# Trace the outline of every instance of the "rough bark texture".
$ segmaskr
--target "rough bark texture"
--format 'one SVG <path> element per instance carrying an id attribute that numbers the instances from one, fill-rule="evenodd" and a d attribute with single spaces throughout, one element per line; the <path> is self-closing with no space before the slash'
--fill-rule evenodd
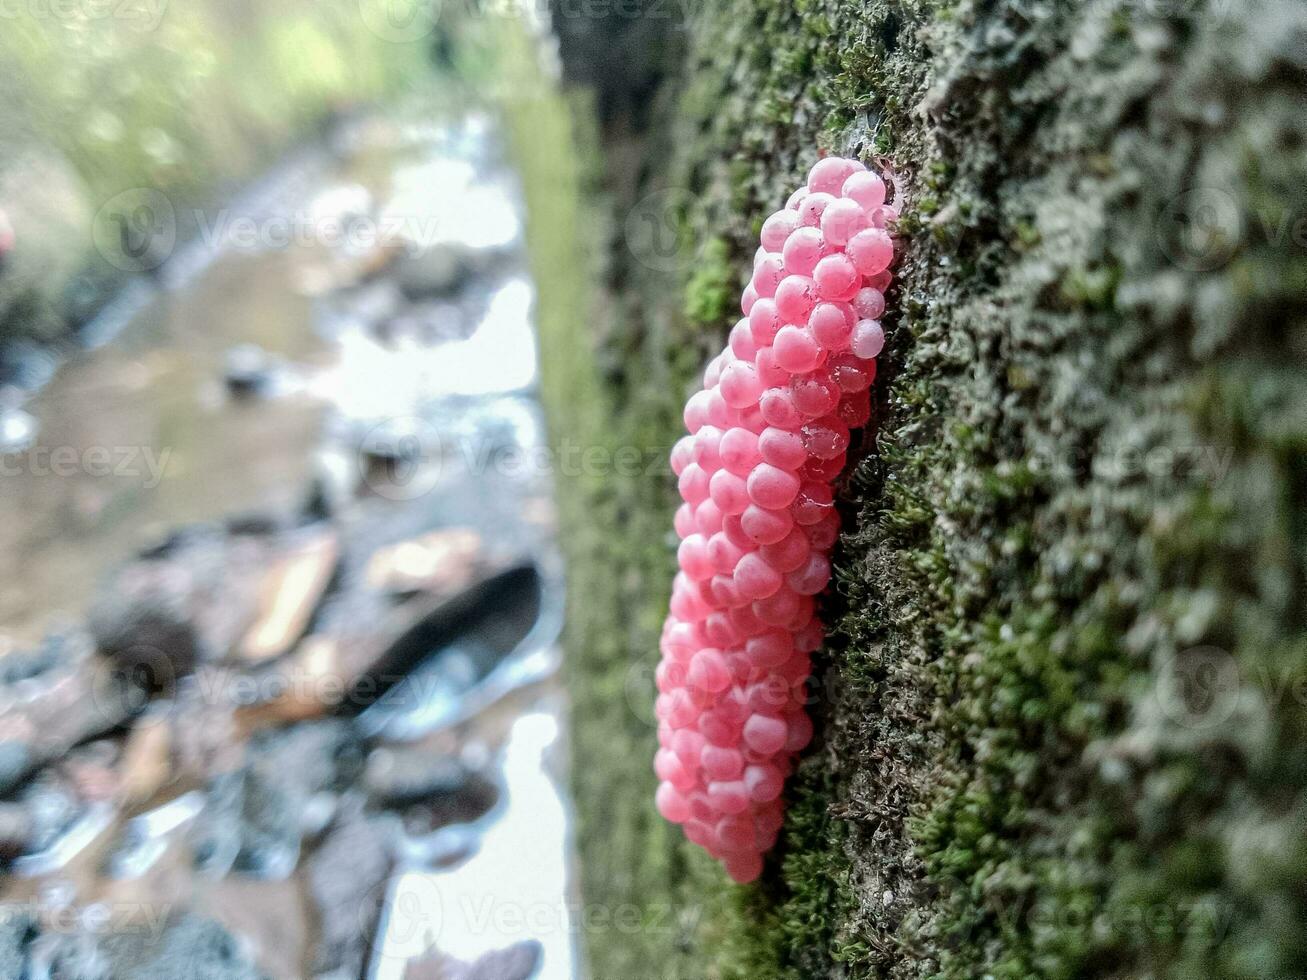
<path id="1" fill-rule="evenodd" d="M 1293 0 L 964 0 L 958 4 L 886 0 L 723 0 L 689 17 L 680 80 L 635 158 L 626 136 L 597 179 L 614 205 L 597 310 L 586 316 L 551 316 L 549 284 L 542 286 L 547 401 L 558 438 L 657 458 L 679 434 L 679 408 L 705 359 L 724 342 L 760 227 L 824 148 L 892 162 L 905 190 L 904 257 L 891 299 L 877 423 L 841 486 L 845 521 L 813 704 L 819 735 L 791 785 L 788 827 L 759 887 L 733 891 L 652 815 L 652 673 L 673 561 L 671 474 L 593 462 L 562 476 L 573 591 L 570 643 L 576 694 L 576 776 L 587 903 L 644 910 L 642 930 L 592 929 L 592 969 L 598 978 L 701 977 L 1289 977 L 1307 972 L 1307 281 L 1307 6 Z"/>

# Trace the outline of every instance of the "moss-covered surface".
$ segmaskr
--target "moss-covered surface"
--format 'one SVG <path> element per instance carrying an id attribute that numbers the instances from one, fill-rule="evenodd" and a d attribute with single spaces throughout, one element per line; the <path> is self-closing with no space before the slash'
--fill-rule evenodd
<path id="1" fill-rule="evenodd" d="M 846 522 L 813 699 L 819 734 L 791 785 L 789 825 L 759 887 L 732 890 L 652 815 L 650 680 L 670 574 L 673 487 L 665 467 L 633 473 L 598 454 L 561 479 L 572 591 L 569 653 L 575 692 L 576 779 L 587 904 L 644 909 L 647 929 L 591 929 L 592 972 L 603 980 L 655 977 L 1290 977 L 1307 973 L 1307 277 L 1307 6 L 1288 0 L 892 2 L 888 0 L 732 0 L 706 7 L 689 22 L 682 82 L 639 148 L 610 119 L 594 142 L 619 148 L 596 174 L 529 166 L 548 175 L 529 197 L 558 209 L 533 215 L 533 240 L 556 243 L 539 263 L 547 396 L 556 438 L 611 452 L 665 453 L 679 430 L 678 409 L 706 356 L 722 344 L 761 220 L 805 174 L 819 147 L 892 159 L 906 193 L 903 264 L 891 300 L 876 433 L 866 439 L 839 495 Z M 560 275 L 547 267 L 587 209 L 609 214 L 608 242 Z M 675 233 L 660 250 L 640 230 L 650 212 Z M 597 269 L 603 288 L 587 300 L 585 269 Z"/>

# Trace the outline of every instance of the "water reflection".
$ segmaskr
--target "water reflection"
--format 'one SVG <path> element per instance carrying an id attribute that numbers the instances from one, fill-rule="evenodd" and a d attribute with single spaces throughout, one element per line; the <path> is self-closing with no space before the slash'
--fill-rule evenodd
<path id="1" fill-rule="evenodd" d="M 357 223 L 395 232 L 362 246 L 350 241 L 247 248 L 233 231 L 187 246 L 151 286 L 133 286 L 94 330 L 100 346 L 75 353 L 25 406 L 38 426 L 34 451 L 6 456 L 0 542 L 13 559 L 0 574 L 0 622 L 22 644 L 60 617 L 78 620 L 97 591 L 120 607 L 119 578 L 106 574 L 131 558 L 138 581 L 189 582 L 188 549 L 221 567 L 211 604 L 235 615 L 252 593 L 260 643 L 236 642 L 169 675 L 147 715 L 95 730 L 97 753 L 77 772 L 104 793 L 65 793 L 74 811 L 51 843 L 11 864 L 35 882 L 10 881 L 10 898 L 66 882 L 65 904 L 149 898 L 214 917 L 243 941 L 268 976 L 358 975 L 375 940 L 374 975 L 404 977 L 407 957 L 472 962 L 491 955 L 500 976 L 574 977 L 577 967 L 568 895 L 569 820 L 561 783 L 561 704 L 555 685 L 562 603 L 544 425 L 534 395 L 538 364 L 518 197 L 484 118 L 440 130 L 356 120 L 333 136 L 334 149 L 293 159 L 231 206 L 235 217 Z M 328 700 L 312 681 L 346 679 L 347 705 Z M 256 695 L 237 694 L 241 680 L 254 680 Z M 324 546 L 301 548 L 306 532 Z"/>

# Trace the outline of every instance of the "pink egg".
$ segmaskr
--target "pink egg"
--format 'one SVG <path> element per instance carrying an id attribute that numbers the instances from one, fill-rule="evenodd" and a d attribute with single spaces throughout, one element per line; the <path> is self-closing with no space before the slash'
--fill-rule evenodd
<path id="1" fill-rule="evenodd" d="M 688 401 L 683 414 L 683 420 L 688 431 L 693 434 L 708 421 L 708 410 L 710 397 L 707 391 L 701 390 L 693 394 Z"/>
<path id="2" fill-rule="evenodd" d="M 858 269 L 846 254 L 833 254 L 822 258 L 817 264 L 812 274 L 819 295 L 822 299 L 832 301 L 847 301 L 853 299 L 861 285 L 861 276 Z"/>
<path id="3" fill-rule="evenodd" d="M 762 392 L 762 387 L 753 364 L 743 361 L 734 361 L 725 368 L 719 387 L 723 399 L 730 407 L 739 409 L 751 404 L 756 404 Z"/>
<path id="4" fill-rule="evenodd" d="M 727 873 L 737 884 L 747 884 L 759 879 L 763 869 L 761 854 L 752 852 L 733 853 L 725 859 L 724 864 Z"/>
<path id="5" fill-rule="evenodd" d="M 821 229 L 824 240 L 832 247 L 843 247 L 851 237 L 870 226 L 870 221 L 867 211 L 855 201 L 845 198 L 840 198 L 828 204 L 821 216 Z"/>
<path id="6" fill-rule="evenodd" d="M 760 404 L 763 417 L 768 426 L 784 429 L 797 429 L 802 423 L 803 419 L 798 410 L 788 389 L 780 388 L 772 388 L 763 393 Z"/>
<path id="7" fill-rule="evenodd" d="M 899 217 L 899 211 L 891 205 L 883 204 L 872 209 L 869 216 L 872 227 L 890 230 Z"/>
<path id="8" fill-rule="evenodd" d="M 815 460 L 828 461 L 845 453 L 849 444 L 849 434 L 847 428 L 834 417 L 825 417 L 805 426 L 800 430 L 806 450 Z"/>
<path id="9" fill-rule="evenodd" d="M 729 346 L 735 357 L 744 362 L 751 362 L 756 356 L 758 348 L 753 338 L 749 319 L 745 318 L 738 321 L 731 331 L 729 337 Z"/>
<path id="10" fill-rule="evenodd" d="M 762 462 L 753 470 L 747 479 L 747 492 L 752 502 L 762 509 L 779 510 L 788 507 L 797 497 L 801 482 L 793 473 L 767 463 Z"/>
<path id="11" fill-rule="evenodd" d="M 801 374 L 812 370 L 821 363 L 823 356 L 822 348 L 809 332 L 801 327 L 793 325 L 785 325 L 776 336 L 773 348 L 776 361 L 779 367 L 792 374 Z"/>
<path id="12" fill-rule="evenodd" d="M 732 679 L 721 652 L 712 648 L 704 648 L 693 656 L 687 676 L 688 686 L 711 693 L 718 693 L 730 687 Z"/>
<path id="13" fill-rule="evenodd" d="M 877 320 L 885 310 L 885 299 L 883 293 L 878 289 L 871 286 L 866 286 L 858 291 L 852 302 L 853 310 L 858 319 L 866 319 Z"/>
<path id="14" fill-rule="evenodd" d="M 724 433 L 719 444 L 719 452 L 722 464 L 728 471 L 746 478 L 761 458 L 759 446 L 759 435 L 740 427 L 733 427 Z"/>
<path id="15" fill-rule="evenodd" d="M 805 748 L 811 740 L 813 735 L 813 725 L 809 717 L 803 713 L 796 713 L 789 716 L 787 720 L 788 735 L 784 748 L 786 752 L 796 753 Z"/>
<path id="16" fill-rule="evenodd" d="M 679 478 L 678 485 L 681 496 L 685 501 L 693 506 L 706 499 L 708 494 L 709 478 L 703 469 L 693 462 L 685 467 Z"/>
<path id="17" fill-rule="evenodd" d="M 729 854 L 757 854 L 756 840 L 757 836 L 753 821 L 746 816 L 742 815 L 723 818 L 716 826 L 716 836 L 723 850 Z M 729 863 L 733 858 L 727 858 Z"/>
<path id="18" fill-rule="evenodd" d="M 792 528 L 790 532 L 778 542 L 760 547 L 759 553 L 766 562 L 782 574 L 787 574 L 803 567 L 812 553 L 812 548 L 807 536 L 800 528 Z"/>
<path id="19" fill-rule="evenodd" d="M 883 348 L 885 339 L 883 330 L 879 322 L 873 319 L 859 320 L 853 331 L 850 347 L 854 354 L 861 358 L 868 359 L 877 357 Z"/>
<path id="20" fill-rule="evenodd" d="M 795 210 L 789 209 L 783 209 L 770 215 L 763 224 L 760 237 L 762 247 L 771 252 L 780 252 L 789 236 L 798 226 L 798 216 Z"/>
<path id="21" fill-rule="evenodd" d="M 703 425 L 695 435 L 693 450 L 694 462 L 707 472 L 713 472 L 720 467 L 719 445 L 722 434 L 722 430 L 712 425 Z"/>
<path id="22" fill-rule="evenodd" d="M 874 380 L 875 372 L 875 361 L 870 361 L 849 353 L 834 358 L 829 366 L 832 381 L 838 386 L 842 394 L 856 393 L 868 388 Z"/>
<path id="23" fill-rule="evenodd" d="M 833 157 L 820 161 L 783 209 L 765 220 L 751 280 L 740 301 L 744 317 L 731 328 L 728 346 L 704 369 L 704 388 L 690 396 L 684 411 L 687 435 L 674 446 L 669 459 L 682 499 L 673 521 L 680 541 L 669 611 L 659 637 L 660 660 L 655 670 L 657 810 L 723 865 L 734 881 L 753 881 L 762 872 L 762 854 L 776 843 L 783 822 L 783 782 L 813 736 L 807 683 L 823 633 L 815 599 L 831 578 L 830 554 L 841 529 L 831 488 L 849 458 L 850 430 L 870 423 L 876 362 L 885 342 L 881 325 L 895 244 L 885 229 L 897 218 L 897 209 L 884 204 L 885 183 L 857 162 Z"/>
<path id="24" fill-rule="evenodd" d="M 809 276 L 787 275 L 777 285 L 775 295 L 775 307 L 783 322 L 791 324 L 805 324 L 817 300 L 816 284 Z"/>
<path id="25" fill-rule="evenodd" d="M 786 273 L 807 276 L 811 274 L 826 252 L 826 244 L 819 229 L 811 227 L 799 227 L 786 239 L 782 253 Z"/>
<path id="26" fill-rule="evenodd" d="M 869 211 L 883 203 L 886 196 L 886 188 L 882 179 L 876 174 L 865 170 L 861 172 L 850 174 L 844 181 L 841 188 L 841 195 L 854 201 L 865 210 Z"/>
<path id="27" fill-rule="evenodd" d="M 792 622 L 802 609 L 801 597 L 788 587 L 779 587 L 775 592 L 760 599 L 752 600 L 752 609 L 764 623 L 776 627 L 789 628 Z"/>
<path id="28" fill-rule="evenodd" d="M 695 440 L 692 436 L 687 435 L 680 438 L 675 445 L 670 455 L 670 461 L 673 472 L 679 477 L 688 463 L 694 459 L 693 449 Z"/>
<path id="29" fill-rule="evenodd" d="M 742 292 L 740 306 L 740 310 L 743 315 L 747 317 L 753 306 L 759 298 L 757 291 L 751 281 Z"/>
<path id="30" fill-rule="evenodd" d="M 760 545 L 772 544 L 781 540 L 789 534 L 794 524 L 792 515 L 784 508 L 770 509 L 751 504 L 741 515 L 741 525 L 748 536 Z"/>
<path id="31" fill-rule="evenodd" d="M 828 351 L 839 351 L 848 348 L 854 324 L 851 311 L 845 304 L 835 302 L 823 301 L 816 305 L 808 321 L 808 333 L 818 345 Z"/>
<path id="32" fill-rule="evenodd" d="M 771 253 L 755 265 L 750 284 L 754 290 L 759 300 L 773 296 L 780 281 L 785 277 L 783 258 L 777 253 Z M 751 305 L 756 306 L 756 301 Z"/>
<path id="33" fill-rule="evenodd" d="M 751 800 L 758 803 L 765 803 L 778 798 L 783 788 L 783 778 L 779 770 L 773 765 L 766 763 L 752 764 L 745 770 L 743 780 Z"/>
<path id="34" fill-rule="evenodd" d="M 870 277 L 886 270 L 893 259 L 893 243 L 888 234 L 882 229 L 871 228 L 860 232 L 849 241 L 846 247 L 846 254 L 862 275 Z"/>
<path id="35" fill-rule="evenodd" d="M 702 770 L 708 779 L 714 781 L 730 781 L 740 778 L 744 771 L 744 760 L 742 755 L 737 749 L 710 744 L 706 744 L 701 753 Z"/>
<path id="36" fill-rule="evenodd" d="M 746 721 L 743 731 L 744 742 L 747 746 L 764 755 L 771 755 L 783 749 L 788 733 L 784 720 L 764 714 L 754 714 Z"/>
<path id="37" fill-rule="evenodd" d="M 693 510 L 694 530 L 708 538 L 721 530 L 723 516 L 720 510 L 712 500 L 708 499 L 697 505 Z"/>
<path id="38" fill-rule="evenodd" d="M 792 379 L 789 389 L 792 401 L 797 411 L 806 419 L 818 418 L 834 410 L 838 403 L 841 393 L 838 385 L 826 373 L 814 372 L 797 376 Z"/>
<path id="39" fill-rule="evenodd" d="M 789 384 L 790 373 L 779 366 L 776 360 L 774 348 L 765 347 L 760 349 L 755 359 L 755 366 L 760 382 L 767 388 L 782 388 Z"/>
<path id="40" fill-rule="evenodd" d="M 785 582 L 800 595 L 815 595 L 824 590 L 830 579 L 831 571 L 828 559 L 822 554 L 811 554 L 805 565 L 786 576 Z"/>
<path id="41" fill-rule="evenodd" d="M 819 228 L 825 209 L 837 199 L 826 192 L 810 192 L 800 203 L 797 210 L 800 226 L 805 227 Z"/>
<path id="42" fill-rule="evenodd" d="M 743 782 L 739 779 L 730 781 L 713 781 L 708 784 L 708 798 L 711 805 L 720 813 L 729 815 L 740 813 L 748 809 L 749 798 Z"/>
<path id="43" fill-rule="evenodd" d="M 741 595 L 751 600 L 763 599 L 777 592 L 782 584 L 781 574 L 767 564 L 755 551 L 744 555 L 737 564 L 733 576 L 734 584 Z"/>
<path id="44" fill-rule="evenodd" d="M 758 453 L 765 462 L 789 471 L 795 471 L 801 467 L 806 460 L 807 454 L 800 434 L 789 429 L 769 427 L 762 432 L 757 441 Z"/>
<path id="45" fill-rule="evenodd" d="M 748 320 L 751 335 L 756 348 L 764 348 L 772 343 L 773 339 L 783 323 L 773 300 L 768 298 L 759 300 L 753 307 L 749 315 Z"/>
<path id="46" fill-rule="evenodd" d="M 696 533 L 688 536 L 681 543 L 678 549 L 678 562 L 683 571 L 693 580 L 698 581 L 710 578 L 715 573 L 707 554 L 707 543 L 702 535 Z"/>
<path id="47" fill-rule="evenodd" d="M 838 194 L 850 175 L 865 170 L 864 165 L 854 160 L 832 156 L 818 161 L 810 170 L 807 182 L 808 191 Z"/>
<path id="48" fill-rule="evenodd" d="M 737 515 L 743 512 L 750 502 L 746 487 L 745 479 L 723 468 L 713 473 L 709 483 L 709 490 L 712 499 L 724 516 Z"/>
<path id="49" fill-rule="evenodd" d="M 695 531 L 697 527 L 696 516 L 696 511 L 687 504 L 683 503 L 677 509 L 674 519 L 674 527 L 678 537 L 684 538 Z"/>
<path id="50" fill-rule="evenodd" d="M 838 417 L 851 429 L 861 428 L 869 422 L 871 414 L 871 400 L 869 390 L 847 394 L 843 397 L 837 410 Z"/>
<path id="51" fill-rule="evenodd" d="M 769 629 L 747 640 L 745 644 L 745 654 L 753 665 L 760 668 L 774 667 L 784 663 L 792 656 L 794 649 L 792 637 L 785 630 Z"/>
<path id="52" fill-rule="evenodd" d="M 715 573 L 729 575 L 733 573 L 740 559 L 744 554 L 746 550 L 738 546 L 723 532 L 714 533 L 707 541 L 705 548 L 706 559 Z"/>

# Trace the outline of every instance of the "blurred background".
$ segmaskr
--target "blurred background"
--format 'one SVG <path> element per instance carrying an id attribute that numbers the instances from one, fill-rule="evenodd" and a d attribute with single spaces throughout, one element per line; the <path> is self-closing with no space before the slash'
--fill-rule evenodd
<path id="1" fill-rule="evenodd" d="M 0 973 L 8 977 L 570 977 L 578 975 L 563 703 L 556 676 L 563 601 L 550 468 L 545 449 L 522 193 L 506 118 L 526 119 L 529 103 L 508 90 L 553 99 L 548 46 L 529 8 L 487 12 L 390 1 L 168 4 L 114 2 L 17 4 L 0 17 L 0 419 L 4 568 L 0 576 Z"/>
<path id="2" fill-rule="evenodd" d="M 1245 979 L 1307 976 L 1307 606 L 1307 105 L 1307 9 L 1297 0 L 801 0 L 0 0 L 0 977 L 96 980 L 515 980 L 593 976 L 600 980 Z M 764 221 L 827 153 L 855 156 L 894 180 L 898 247 L 870 421 L 834 488 L 842 523 L 807 702 L 817 732 L 786 785 L 786 824 L 757 884 L 738 888 L 654 810 L 655 666 L 676 556 L 669 449 L 683 432 L 682 409 L 734 324 Z"/>

